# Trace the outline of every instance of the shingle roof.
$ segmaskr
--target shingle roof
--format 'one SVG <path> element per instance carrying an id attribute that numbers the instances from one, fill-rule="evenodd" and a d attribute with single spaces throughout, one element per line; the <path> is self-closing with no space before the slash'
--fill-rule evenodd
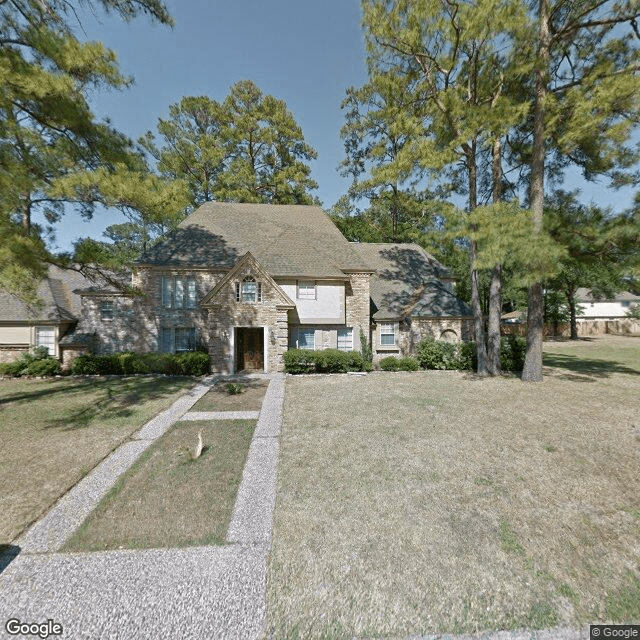
<path id="1" fill-rule="evenodd" d="M 408 317 L 450 317 L 471 316 L 471 309 L 453 294 L 440 278 L 451 278 L 451 272 L 417 244 L 371 243 L 353 243 L 353 245 L 367 263 L 377 269 L 371 280 L 371 298 L 374 304 L 373 315 L 374 320 L 387 320 Z"/>
<path id="2" fill-rule="evenodd" d="M 38 290 L 38 294 L 43 303 L 40 309 L 33 310 L 13 295 L 0 291 L 0 322 L 72 322 L 79 319 L 81 311 L 81 300 L 76 291 L 84 288 L 97 287 L 98 283 L 87 278 L 78 272 L 59 268 L 50 264 L 48 271 L 48 276 L 42 281 Z"/>
<path id="3" fill-rule="evenodd" d="M 640 297 L 628 291 L 624 291 L 617 294 L 611 298 L 599 298 L 595 297 L 590 289 L 586 288 L 579 288 L 576 290 L 575 297 L 576 301 L 585 302 L 616 302 L 631 301 L 640 302 Z"/>
<path id="4" fill-rule="evenodd" d="M 162 266 L 193 266 L 229 269 L 246 253 L 250 252 L 272 276 L 292 276 L 321 278 L 344 277 L 350 271 L 372 271 L 319 206 L 279 205 L 209 202 L 204 204 L 180 224 L 177 230 L 169 234 L 167 239 L 139 258 L 138 263 Z"/>

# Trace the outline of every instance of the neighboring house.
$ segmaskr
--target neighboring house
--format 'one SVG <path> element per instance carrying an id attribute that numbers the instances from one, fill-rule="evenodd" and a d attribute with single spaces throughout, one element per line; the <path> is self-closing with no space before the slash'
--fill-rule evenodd
<path id="1" fill-rule="evenodd" d="M 25 352 L 35 347 L 42 346 L 46 347 L 50 355 L 62 360 L 64 353 L 63 340 L 74 330 L 81 315 L 81 299 L 75 290 L 95 284 L 77 272 L 49 266 L 48 274 L 39 287 L 38 294 L 42 304 L 37 308 L 31 308 L 10 294 L 0 291 L 0 362 L 7 362 L 17 359 Z M 85 349 L 91 345 L 86 344 L 81 347 Z"/>
<path id="2" fill-rule="evenodd" d="M 63 338 L 68 350 L 108 353 L 122 350 L 176 352 L 202 348 L 210 353 L 213 371 L 226 373 L 249 370 L 282 371 L 284 353 L 288 348 L 361 350 L 361 333 L 370 345 L 372 339 L 377 359 L 389 353 L 409 353 L 423 334 L 456 341 L 465 336 L 468 308 L 452 295 L 450 273 L 416 245 L 363 245 L 348 242 L 326 214 L 315 206 L 246 204 L 209 202 L 203 205 L 162 242 L 137 259 L 130 283 L 141 295 L 120 293 L 113 288 L 84 286 L 74 289 L 83 306 L 77 326 Z"/>
<path id="3" fill-rule="evenodd" d="M 640 303 L 640 296 L 635 295 L 627 291 L 619 293 L 612 298 L 599 298 L 595 297 L 590 289 L 584 288 L 580 288 L 576 291 L 575 300 L 579 306 L 578 319 L 596 318 L 601 319 L 613 319 L 626 317 L 628 311 L 635 305 Z"/>

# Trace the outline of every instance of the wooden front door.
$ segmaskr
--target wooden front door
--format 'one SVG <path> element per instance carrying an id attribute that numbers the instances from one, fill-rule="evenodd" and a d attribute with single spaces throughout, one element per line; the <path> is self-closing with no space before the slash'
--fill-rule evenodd
<path id="1" fill-rule="evenodd" d="M 237 365 L 238 371 L 247 370 L 249 371 L 262 370 L 264 366 L 264 328 L 238 328 L 237 332 L 238 344 L 238 360 Z"/>

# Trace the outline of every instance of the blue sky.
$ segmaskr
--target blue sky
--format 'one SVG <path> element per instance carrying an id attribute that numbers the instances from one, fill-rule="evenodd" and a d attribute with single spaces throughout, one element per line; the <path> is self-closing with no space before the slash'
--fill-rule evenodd
<path id="1" fill-rule="evenodd" d="M 253 80 L 263 92 L 284 100 L 302 128 L 307 141 L 318 153 L 318 159 L 312 162 L 312 176 L 320 186 L 316 193 L 327 209 L 346 191 L 349 182 L 339 176 L 336 168 L 345 155 L 339 132 L 344 120 L 340 105 L 348 86 L 361 86 L 366 80 L 364 45 L 359 0 L 325 0 L 318 2 L 294 0 L 167 0 L 166 5 L 177 23 L 173 29 L 155 24 L 143 16 L 125 24 L 116 16 L 86 13 L 80 16 L 82 26 L 77 28 L 78 38 L 102 41 L 116 51 L 122 72 L 134 77 L 135 84 L 125 91 L 97 91 L 89 98 L 98 118 L 109 118 L 116 127 L 134 139 L 149 130 L 155 130 L 158 117 L 167 117 L 169 106 L 185 96 L 207 95 L 216 100 L 223 100 L 233 83 L 245 79 Z M 57 248 L 70 251 L 73 239 L 85 236 L 101 239 L 104 228 L 123 219 L 117 211 L 100 210 L 89 223 L 69 211 L 57 231 Z M 564 188 L 583 187 L 583 199 L 620 210 L 629 206 L 633 190 L 613 192 L 606 189 L 606 182 L 584 185 L 574 172 Z"/>
<path id="2" fill-rule="evenodd" d="M 338 175 L 337 167 L 344 155 L 339 133 L 343 120 L 340 104 L 349 85 L 362 85 L 366 80 L 363 38 L 361 29 L 359 0 L 324 0 L 318 3 L 299 0 L 169 0 L 165 3 L 177 23 L 173 29 L 155 24 L 143 16 L 125 24 L 115 16 L 82 14 L 78 37 L 102 41 L 117 53 L 121 70 L 135 79 L 135 84 L 128 90 L 95 92 L 90 98 L 95 114 L 100 118 L 108 117 L 117 128 L 135 139 L 148 130 L 155 130 L 158 117 L 167 117 L 169 106 L 185 96 L 206 95 L 222 101 L 232 85 L 240 80 L 251 79 L 265 93 L 284 100 L 300 125 L 307 141 L 318 153 L 318 159 L 312 162 L 312 176 L 320 186 L 316 194 L 328 208 L 346 191 L 349 182 Z M 72 240 L 80 236 L 100 238 L 105 227 L 122 219 L 118 212 L 100 211 L 90 223 L 69 212 L 58 229 L 57 244 L 61 250 L 69 250 Z"/>

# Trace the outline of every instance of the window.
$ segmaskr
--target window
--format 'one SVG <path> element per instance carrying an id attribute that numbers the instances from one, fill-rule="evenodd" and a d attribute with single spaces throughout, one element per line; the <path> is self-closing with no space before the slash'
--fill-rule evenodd
<path id="1" fill-rule="evenodd" d="M 345 328 L 343 329 L 338 329 L 337 334 L 337 348 L 342 351 L 353 351 L 353 328 Z"/>
<path id="2" fill-rule="evenodd" d="M 55 356 L 55 327 L 36 327 L 36 332 L 35 341 L 36 347 L 46 347 L 49 355 L 51 356 Z"/>
<path id="3" fill-rule="evenodd" d="M 236 302 L 262 302 L 262 286 L 260 282 L 256 282 L 253 277 L 247 277 L 240 283 L 236 283 L 235 287 L 236 289 Z"/>
<path id="4" fill-rule="evenodd" d="M 197 307 L 196 290 L 196 283 L 194 278 L 183 278 L 163 276 L 162 283 L 162 306 L 166 308 L 174 308 L 179 309 L 186 308 L 191 309 Z"/>
<path id="5" fill-rule="evenodd" d="M 106 300 L 101 303 L 101 320 L 109 320 L 113 319 L 114 313 L 114 302 L 110 300 Z"/>
<path id="6" fill-rule="evenodd" d="M 315 348 L 315 330 L 312 328 L 298 328 L 297 335 L 297 348 L 301 349 L 314 350 Z"/>
<path id="7" fill-rule="evenodd" d="M 161 351 L 167 353 L 175 353 L 195 350 L 196 346 L 196 336 L 195 327 L 188 327 L 184 328 L 163 328 L 161 331 Z"/>
<path id="8" fill-rule="evenodd" d="M 297 299 L 307 299 L 316 300 L 316 283 L 313 281 L 298 281 L 297 286 Z"/>
<path id="9" fill-rule="evenodd" d="M 380 325 L 380 345 L 396 345 L 396 327 L 395 323 L 385 323 Z"/>

